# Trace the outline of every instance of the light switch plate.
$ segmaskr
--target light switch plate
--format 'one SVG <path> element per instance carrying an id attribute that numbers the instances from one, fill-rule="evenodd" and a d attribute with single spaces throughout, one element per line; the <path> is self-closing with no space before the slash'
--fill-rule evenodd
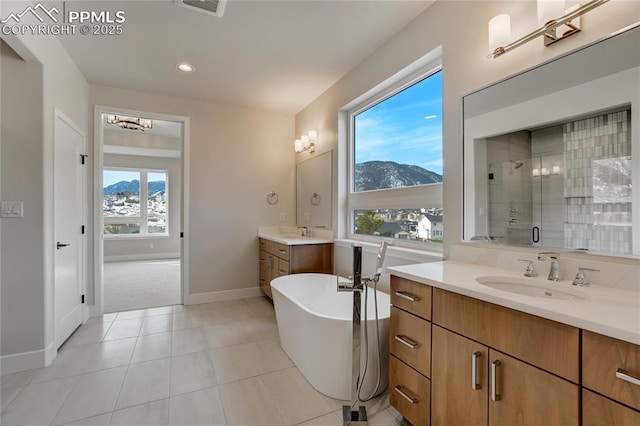
<path id="1" fill-rule="evenodd" d="M 23 202 L 19 201 L 1 201 L 1 218 L 23 218 Z"/>

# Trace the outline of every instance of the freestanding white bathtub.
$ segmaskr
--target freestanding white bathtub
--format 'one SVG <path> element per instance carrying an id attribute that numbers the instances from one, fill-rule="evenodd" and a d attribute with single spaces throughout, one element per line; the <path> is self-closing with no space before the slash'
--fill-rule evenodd
<path id="1" fill-rule="evenodd" d="M 337 292 L 337 276 L 324 274 L 296 274 L 279 277 L 273 280 L 271 284 L 278 328 L 282 348 L 314 388 L 327 396 L 342 400 L 351 400 L 352 376 L 352 301 L 353 296 L 351 292 Z M 371 290 L 368 297 L 367 328 L 369 336 L 369 364 L 360 395 L 364 398 L 370 397 L 376 387 L 378 354 L 376 343 L 373 291 Z M 378 301 L 379 327 L 381 347 L 381 376 L 377 394 L 383 393 L 388 384 L 388 342 L 390 307 L 390 299 L 388 294 L 378 291 Z M 364 350 L 364 340 L 362 340 L 361 353 L 361 372 L 365 365 Z"/>

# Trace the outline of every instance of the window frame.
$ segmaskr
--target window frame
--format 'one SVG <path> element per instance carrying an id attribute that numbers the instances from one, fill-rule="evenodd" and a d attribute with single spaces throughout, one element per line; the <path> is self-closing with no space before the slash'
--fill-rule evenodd
<path id="1" fill-rule="evenodd" d="M 390 209 L 431 208 L 443 208 L 443 198 L 442 183 L 426 184 L 400 188 L 389 188 L 355 192 L 355 142 L 354 138 L 355 130 L 355 116 L 376 105 L 388 99 L 423 80 L 443 70 L 441 57 L 426 66 L 398 78 L 385 88 L 374 93 L 363 101 L 346 110 L 347 128 L 347 176 L 346 183 L 348 187 L 346 192 L 347 226 L 347 235 L 349 239 L 377 243 L 386 237 L 359 234 L 355 234 L 355 210 Z M 415 241 L 400 239 L 393 239 L 396 246 L 439 252 L 443 252 L 443 244 L 421 241 Z"/>
<path id="2" fill-rule="evenodd" d="M 103 166 L 103 177 L 105 171 L 119 171 L 138 172 L 140 175 L 140 216 L 126 217 L 110 217 L 104 216 L 104 209 L 102 213 L 103 223 L 102 236 L 106 239 L 139 239 L 162 238 L 167 238 L 171 237 L 169 229 L 169 212 L 170 208 L 169 193 L 169 170 L 165 169 L 145 168 L 110 166 Z M 166 216 L 166 232 L 162 233 L 148 233 L 148 173 L 164 173 L 166 177 L 165 184 L 166 203 L 167 207 Z M 133 234 L 110 234 L 104 233 L 104 226 L 111 224 L 131 223 L 139 224 L 141 232 Z M 104 187 L 102 195 L 104 207 Z"/>

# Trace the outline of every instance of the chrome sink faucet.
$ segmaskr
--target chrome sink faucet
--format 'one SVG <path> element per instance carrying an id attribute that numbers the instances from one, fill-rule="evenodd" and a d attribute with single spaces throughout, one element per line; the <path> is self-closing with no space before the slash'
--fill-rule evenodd
<path id="1" fill-rule="evenodd" d="M 558 254 L 554 252 L 541 252 L 537 254 L 537 259 L 541 261 L 545 261 L 548 254 L 550 261 L 550 268 L 548 276 L 548 280 L 554 281 L 556 282 L 560 280 L 559 266 L 558 259 Z"/>

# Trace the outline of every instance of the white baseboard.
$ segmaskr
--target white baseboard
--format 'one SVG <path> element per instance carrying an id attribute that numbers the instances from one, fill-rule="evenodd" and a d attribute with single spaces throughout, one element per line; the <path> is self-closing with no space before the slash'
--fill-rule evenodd
<path id="1" fill-rule="evenodd" d="M 46 349 L 7 355 L 0 357 L 1 373 L 2 375 L 39 368 L 41 368 L 51 363 L 56 354 L 53 343 Z"/>
<path id="2" fill-rule="evenodd" d="M 132 261 L 137 260 L 147 260 L 170 259 L 178 259 L 182 256 L 179 252 L 177 253 L 158 253 L 140 254 L 122 255 L 118 255 L 104 256 L 104 262 Z"/>
<path id="3" fill-rule="evenodd" d="M 239 299 L 264 296 L 259 287 L 249 287 L 251 288 L 246 288 L 230 290 L 226 290 L 204 293 L 199 293 L 188 295 L 187 300 L 183 301 L 185 305 L 200 304 Z"/>

